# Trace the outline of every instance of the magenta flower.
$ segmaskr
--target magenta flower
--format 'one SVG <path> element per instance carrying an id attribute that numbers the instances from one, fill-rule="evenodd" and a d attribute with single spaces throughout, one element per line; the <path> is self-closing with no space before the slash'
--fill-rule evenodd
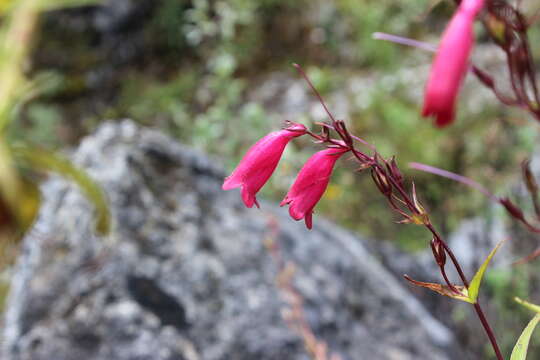
<path id="1" fill-rule="evenodd" d="M 456 98 L 463 79 L 468 71 L 469 56 L 474 42 L 473 33 L 473 23 L 476 16 L 483 6 L 485 0 L 463 0 L 444 32 L 434 60 L 426 87 L 422 116 L 435 116 L 437 127 L 443 127 L 450 124 L 454 120 Z"/>
<path id="2" fill-rule="evenodd" d="M 330 148 L 317 152 L 309 159 L 299 172 L 295 181 L 284 199 L 279 206 L 290 205 L 289 214 L 293 219 L 298 220 L 305 219 L 305 223 L 308 229 L 312 229 L 312 218 L 313 210 L 315 206 L 321 198 L 327 188 L 335 163 L 341 155 L 349 150 L 345 148 Z"/>
<path id="3" fill-rule="evenodd" d="M 268 134 L 251 147 L 232 174 L 224 180 L 222 190 L 228 190 L 241 187 L 241 196 L 246 206 L 250 208 L 255 204 L 259 207 L 256 197 L 257 192 L 263 187 L 274 171 L 279 161 L 286 146 L 291 139 L 306 134 L 306 129 L 304 125 L 295 123 L 291 123 L 287 128 Z"/>

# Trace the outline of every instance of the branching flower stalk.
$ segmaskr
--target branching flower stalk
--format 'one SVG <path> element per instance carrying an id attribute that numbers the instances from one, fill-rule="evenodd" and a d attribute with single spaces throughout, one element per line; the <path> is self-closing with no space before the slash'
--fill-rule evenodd
<path id="1" fill-rule="evenodd" d="M 478 293 L 481 279 L 488 264 L 500 243 L 490 254 L 470 283 L 453 252 L 431 223 L 428 213 L 419 200 L 413 182 L 409 192 L 394 157 L 385 160 L 370 143 L 348 132 L 344 121 L 335 119 L 322 98 L 299 65 L 295 65 L 314 92 L 330 118 L 330 122 L 318 123 L 321 129 L 317 134 L 299 124 L 288 122 L 282 131 L 270 134 L 256 143 L 222 187 L 226 190 L 241 186 L 243 200 L 249 208 L 256 202 L 255 195 L 272 174 L 287 143 L 294 138 L 306 135 L 328 148 L 313 155 L 302 169 L 281 205 L 289 204 L 290 216 L 296 220 L 304 219 L 308 228 L 312 227 L 313 210 L 325 191 L 330 179 L 333 168 L 338 158 L 349 153 L 359 166 L 358 171 L 369 171 L 378 190 L 386 198 L 390 208 L 400 216 L 399 223 L 424 226 L 432 235 L 430 245 L 445 285 L 420 282 L 405 276 L 408 281 L 450 297 L 471 303 L 489 339 L 498 360 L 503 358 L 493 331 L 478 301 Z M 513 5 L 503 0 L 454 0 L 458 7 L 442 36 L 439 47 L 390 34 L 376 33 L 374 37 L 424 49 L 436 53 L 426 89 L 422 115 L 436 117 L 435 124 L 440 127 L 450 125 L 454 119 L 456 100 L 463 78 L 471 71 L 483 85 L 490 89 L 502 104 L 526 109 L 536 120 L 540 122 L 540 91 L 536 81 L 534 61 L 532 57 L 527 32 L 537 15 L 528 20 L 519 10 L 520 1 Z M 508 95 L 499 91 L 495 80 L 491 75 L 470 62 L 470 53 L 474 43 L 473 24 L 477 17 L 481 20 L 490 38 L 505 52 L 512 94 Z M 503 206 L 509 215 L 521 223 L 531 232 L 540 233 L 540 227 L 526 218 L 524 212 L 508 198 L 496 196 L 480 184 L 466 177 L 422 164 L 412 163 L 412 167 L 460 182 L 479 191 L 493 201 Z M 528 164 L 524 163 L 521 169 L 535 210 L 536 220 L 540 220 L 540 201 L 538 197 L 538 187 Z M 445 268 L 448 257 L 461 280 L 462 285 L 453 284 L 449 279 Z M 521 261 L 527 261 L 540 255 L 539 249 Z M 271 139 L 282 144 L 280 148 L 268 145 Z M 368 152 L 358 149 L 359 145 L 369 148 Z"/>
<path id="2" fill-rule="evenodd" d="M 433 236 L 430 245 L 436 262 L 446 285 L 429 284 L 414 281 L 406 276 L 406 279 L 417 285 L 428 287 L 445 295 L 472 303 L 483 327 L 490 341 L 498 360 L 503 360 L 495 335 L 485 316 L 481 306 L 476 299 L 472 300 L 468 298 L 469 282 L 453 252 L 431 223 L 428 213 L 419 200 L 414 182 L 409 192 L 406 188 L 405 181 L 394 157 L 386 160 L 379 154 L 374 146 L 349 132 L 344 121 L 336 119 L 329 110 L 325 102 L 301 67 L 295 64 L 294 65 L 307 82 L 324 108 L 331 122 L 317 123 L 321 128 L 319 133 L 313 132 L 299 124 L 288 122 L 282 131 L 290 131 L 289 135 L 280 132 L 278 136 L 290 138 L 307 135 L 314 139 L 316 143 L 323 145 L 328 149 L 316 154 L 306 163 L 284 201 L 294 193 L 300 197 L 296 201 L 310 204 L 299 215 L 291 205 L 290 214 L 296 221 L 305 218 L 307 227 L 311 229 L 311 216 L 314 208 L 328 184 L 333 164 L 338 157 L 350 152 L 354 161 L 358 163 L 358 172 L 369 171 L 376 187 L 386 199 L 391 209 L 401 217 L 398 223 L 419 225 L 426 228 Z M 225 180 L 224 189 L 231 189 L 230 183 L 234 183 L 235 187 L 241 187 L 244 201 L 249 208 L 253 203 L 252 198 L 262 185 L 257 181 L 257 174 L 264 174 L 264 182 L 266 182 L 277 165 L 278 158 L 272 157 L 273 162 L 269 164 L 261 163 L 261 152 L 273 152 L 265 146 L 268 135 L 250 149 L 235 171 Z M 446 270 L 447 256 L 464 284 L 460 287 L 449 280 Z M 359 149 L 358 143 L 370 150 L 372 155 Z M 328 157 L 333 157 L 331 165 L 328 165 Z M 307 167 L 309 174 L 309 180 L 305 175 Z M 313 163 L 315 157 L 319 165 Z M 301 191 L 296 191 L 299 183 Z M 256 189 L 251 185 L 256 182 Z M 268 172 L 269 165 L 273 170 Z M 282 152 L 281 147 L 278 152 Z"/>
<path id="3" fill-rule="evenodd" d="M 331 125 L 323 124 L 323 135 L 318 135 L 307 132 L 319 142 L 330 144 L 330 146 L 340 146 L 339 141 L 331 138 L 329 132 L 330 128 L 335 131 L 353 154 L 360 164 L 359 171 L 371 169 L 371 175 L 375 184 L 383 196 L 385 196 L 391 208 L 404 218 L 399 223 L 421 225 L 430 231 L 433 237 L 430 243 L 435 260 L 448 287 L 457 294 L 461 293 L 448 279 L 445 268 L 447 253 L 465 288 L 469 288 L 469 282 L 453 252 L 433 226 L 425 209 L 418 200 L 416 189 L 413 182 L 411 195 L 404 189 L 404 179 L 393 156 L 389 161 L 379 155 L 374 147 L 370 145 L 370 148 L 374 149 L 374 155 L 370 157 L 356 149 L 353 141 L 353 137 L 347 130 L 344 122 L 335 119 L 327 107 L 323 99 L 300 66 L 295 65 L 305 79 L 320 101 L 331 120 Z M 483 310 L 480 304 L 476 301 L 474 308 L 490 341 L 498 360 L 504 360 L 494 333 L 484 314 Z M 367 144 L 366 140 L 361 143 Z"/>
<path id="4" fill-rule="evenodd" d="M 461 175 L 429 165 L 413 162 L 408 167 L 418 170 L 429 173 L 455 181 L 477 190 L 493 202 L 503 206 L 509 216 L 524 226 L 529 232 L 536 233 L 540 233 L 540 226 L 533 224 L 533 221 L 529 220 L 522 209 L 508 197 L 501 197 L 497 196 L 491 192 L 485 187 L 474 180 L 465 176 Z M 532 173 L 529 160 L 522 161 L 522 174 L 524 182 L 534 208 L 536 222 L 540 221 L 540 214 L 539 187 L 535 178 Z M 517 265 L 529 262 L 540 256 L 540 247 L 528 255 L 513 263 Z"/>
<path id="5" fill-rule="evenodd" d="M 456 174 L 447 170 L 440 169 L 429 165 L 413 162 L 408 164 L 411 168 L 447 178 L 454 181 L 459 182 L 478 191 L 492 201 L 504 207 L 508 215 L 525 226 L 528 231 L 535 233 L 540 233 L 540 227 L 536 225 L 526 218 L 524 211 L 508 197 L 499 197 L 492 193 L 483 186 L 474 180 L 462 175 Z M 534 206 L 537 219 L 539 215 L 536 211 L 540 210 L 540 205 L 538 202 L 538 188 L 535 180 L 528 166 L 528 161 L 525 161 L 522 165 L 523 176 Z"/>

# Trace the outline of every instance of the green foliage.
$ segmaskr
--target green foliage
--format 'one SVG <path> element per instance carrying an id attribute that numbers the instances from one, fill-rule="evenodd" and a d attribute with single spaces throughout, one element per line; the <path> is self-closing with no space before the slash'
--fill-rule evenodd
<path id="1" fill-rule="evenodd" d="M 534 318 L 530 322 L 523 331 L 518 340 L 512 352 L 511 356 L 511 360 L 525 360 L 527 356 L 527 353 L 531 336 L 536 326 L 540 320 L 540 314 L 536 314 Z"/>
<path id="2" fill-rule="evenodd" d="M 540 306 L 527 302 L 517 297 L 513 299 L 521 305 L 530 310 L 536 313 L 535 317 L 528 324 L 521 334 L 512 351 L 511 360 L 525 360 L 528 352 L 530 339 L 533 332 L 536 326 L 540 320 Z"/>
<path id="3" fill-rule="evenodd" d="M 96 207 L 98 211 L 97 231 L 102 235 L 106 235 L 111 227 L 108 206 L 100 189 L 83 170 L 77 168 L 68 161 L 51 152 L 29 146 L 28 139 L 22 131 L 18 134 L 16 130 L 12 130 L 13 124 L 20 119 L 21 109 L 30 100 L 40 94 L 44 94 L 54 82 L 50 76 L 41 74 L 32 80 L 28 79 L 23 67 L 27 61 L 40 12 L 66 6 L 87 5 L 90 1 L 63 0 L 44 2 L 37 0 L 13 1 L 4 7 L 5 3 L 0 4 L 3 17 L 0 30 L 0 76 L 3 80 L 0 84 L 0 215 L 2 222 L 0 229 L 0 271 L 5 272 L 6 266 L 13 262 L 16 253 L 12 248 L 31 226 L 37 215 L 41 201 L 38 185 L 27 178 L 21 169 L 54 171 L 68 177 L 79 185 Z M 27 113 L 30 122 L 38 123 L 38 127 L 42 130 L 50 126 L 54 127 L 54 120 L 59 118 L 59 113 L 54 111 L 52 107 L 43 107 L 36 103 L 29 106 Z M 0 304 L 2 306 L 9 287 L 3 278 L 0 284 Z M 50 136 L 50 133 L 33 133 L 34 137 Z M 14 138 L 20 134 L 20 140 L 14 146 Z"/>
<path id="4" fill-rule="evenodd" d="M 530 312 L 523 307 L 516 304 L 513 300 L 514 295 L 521 298 L 531 298 L 531 295 L 536 294 L 536 289 L 538 267 L 535 263 L 522 266 L 514 267 L 501 267 L 495 268 L 486 273 L 482 292 L 484 299 L 490 299 L 491 313 L 498 315 L 491 318 L 491 323 L 496 332 L 497 338 L 502 351 L 509 354 L 515 345 L 517 333 L 522 330 L 523 324 L 530 320 Z M 530 351 L 537 351 L 539 348 L 537 343 L 532 342 Z M 485 351 L 491 353 L 491 348 Z M 501 328 L 505 331 L 496 331 Z"/>
<path id="5" fill-rule="evenodd" d="M 514 300 L 521 305 L 530 310 L 537 313 L 540 313 L 540 306 L 526 301 L 518 297 L 514 297 Z"/>
<path id="6" fill-rule="evenodd" d="M 481 283 L 485 272 L 491 260 L 502 244 L 504 242 L 500 241 L 497 245 L 490 253 L 486 259 L 482 264 L 479 269 L 474 276 L 470 283 L 468 296 L 470 301 L 473 303 L 476 303 L 478 296 Z"/>
<path id="7" fill-rule="evenodd" d="M 405 34 L 421 24 L 421 17 L 428 4 L 427 0 L 411 2 L 399 2 L 383 3 L 371 0 L 358 1 L 352 0 L 338 0 L 337 5 L 340 19 L 346 22 L 354 40 L 354 46 L 357 61 L 363 66 L 374 66 L 378 68 L 395 68 L 400 66 L 400 61 L 396 61 L 404 50 L 389 43 L 370 40 L 372 35 L 376 31 L 398 34 Z"/>
<path id="8" fill-rule="evenodd" d="M 97 212 L 96 231 L 101 235 L 106 235 L 110 232 L 111 222 L 111 218 L 106 198 L 102 190 L 90 177 L 85 171 L 76 167 L 68 160 L 59 155 L 41 148 L 33 147 L 26 144 L 18 144 L 11 146 L 12 154 L 19 164 L 23 164 L 34 170 L 39 170 L 53 172 L 65 177 L 77 184 L 87 197 L 93 204 Z"/>

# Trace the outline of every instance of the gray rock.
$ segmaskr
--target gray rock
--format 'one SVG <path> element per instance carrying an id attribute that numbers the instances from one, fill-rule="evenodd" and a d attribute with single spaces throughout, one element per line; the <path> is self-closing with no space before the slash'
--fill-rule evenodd
<path id="1" fill-rule="evenodd" d="M 314 332 L 344 359 L 419 359 L 440 360 L 453 358 L 453 334 L 431 316 L 419 302 L 366 249 L 364 241 L 316 216 L 313 232 L 289 219 L 285 210 L 263 202 L 261 211 L 244 208 L 237 191 L 223 192 L 220 187 L 224 174 L 215 161 L 199 154 L 154 131 L 137 128 L 131 121 L 104 124 L 96 134 L 85 139 L 74 156 L 75 162 L 85 167 L 107 192 L 113 213 L 114 229 L 108 239 L 98 238 L 92 232 L 93 218 L 91 207 L 75 186 L 55 177 L 42 186 L 45 200 L 35 228 L 24 241 L 23 250 L 14 272 L 5 323 L 2 358 L 11 360 L 134 359 L 209 359 L 308 359 L 300 337 L 286 325 L 281 316 L 285 304 L 275 283 L 277 268 L 262 241 L 272 234 L 272 224 L 277 224 L 277 238 L 285 260 L 296 263 L 295 285 L 304 299 L 306 317 Z"/>

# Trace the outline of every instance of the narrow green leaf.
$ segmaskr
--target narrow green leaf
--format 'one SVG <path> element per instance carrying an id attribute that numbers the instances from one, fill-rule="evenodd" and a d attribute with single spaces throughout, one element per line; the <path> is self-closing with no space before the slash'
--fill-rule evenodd
<path id="1" fill-rule="evenodd" d="M 526 358 L 529 344 L 532 333 L 540 320 L 540 314 L 536 314 L 535 316 L 529 323 L 523 331 L 513 349 L 510 360 L 525 360 Z"/>
<path id="2" fill-rule="evenodd" d="M 504 240 L 503 240 L 497 244 L 497 245 L 491 252 L 486 259 L 477 272 L 474 276 L 469 286 L 468 290 L 468 294 L 470 299 L 472 303 L 476 303 L 478 298 L 479 290 L 485 271 L 491 260 L 502 244 L 503 244 Z"/>
<path id="3" fill-rule="evenodd" d="M 31 147 L 27 145 L 17 144 L 12 147 L 13 155 L 20 160 L 26 162 L 32 169 L 50 171 L 54 172 L 73 181 L 79 186 L 86 196 L 93 204 L 97 212 L 96 231 L 101 235 L 109 234 L 111 218 L 107 201 L 103 192 L 99 185 L 96 184 L 85 171 L 75 166 L 68 160 L 54 153 L 41 148 Z"/>
<path id="4" fill-rule="evenodd" d="M 42 11 L 49 11 L 73 7 L 89 6 L 102 4 L 104 0 L 47 0 L 41 2 L 40 9 Z"/>
<path id="5" fill-rule="evenodd" d="M 20 181 L 18 172 L 16 170 L 12 153 L 4 138 L 0 135 L 0 196 L 6 203 L 11 211 L 17 207 L 19 194 L 20 194 Z"/>
<path id="6" fill-rule="evenodd" d="M 514 297 L 514 300 L 518 303 L 529 309 L 537 313 L 540 313 L 540 306 L 526 301 L 518 297 Z"/>

